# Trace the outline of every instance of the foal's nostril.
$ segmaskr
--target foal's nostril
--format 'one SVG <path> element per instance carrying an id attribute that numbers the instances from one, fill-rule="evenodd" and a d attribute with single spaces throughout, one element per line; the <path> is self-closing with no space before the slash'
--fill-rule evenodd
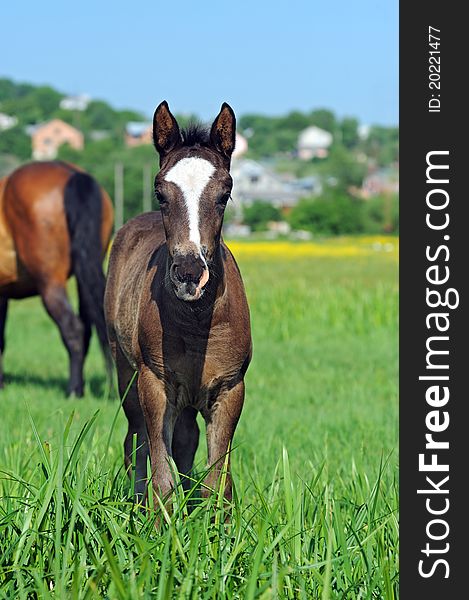
<path id="1" fill-rule="evenodd" d="M 178 273 L 178 279 L 185 283 L 193 283 L 197 284 L 200 278 L 195 277 L 192 273 L 183 273 L 182 275 Z"/>
<path id="2" fill-rule="evenodd" d="M 203 270 L 197 265 L 181 265 L 173 264 L 171 268 L 175 277 L 179 282 L 184 283 L 191 283 L 198 284 L 203 274 Z"/>

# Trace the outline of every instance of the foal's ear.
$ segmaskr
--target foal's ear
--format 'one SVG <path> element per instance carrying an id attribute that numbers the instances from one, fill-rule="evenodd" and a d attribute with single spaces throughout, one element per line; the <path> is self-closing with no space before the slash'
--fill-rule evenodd
<path id="1" fill-rule="evenodd" d="M 181 142 L 181 134 L 176 120 L 170 111 L 167 102 L 163 101 L 158 106 L 155 111 L 153 119 L 153 139 L 155 147 L 160 156 L 160 161 Z"/>
<path id="2" fill-rule="evenodd" d="M 220 152 L 229 162 L 233 151 L 235 147 L 236 131 L 236 120 L 235 115 L 232 109 L 228 104 L 224 102 L 218 115 L 212 125 L 210 135 L 210 139 L 212 144 L 218 152 Z"/>

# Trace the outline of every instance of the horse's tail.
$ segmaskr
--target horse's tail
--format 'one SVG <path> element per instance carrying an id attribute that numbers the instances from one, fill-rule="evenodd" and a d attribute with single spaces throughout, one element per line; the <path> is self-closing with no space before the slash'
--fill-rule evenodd
<path id="1" fill-rule="evenodd" d="M 110 372 L 112 362 L 108 343 L 103 304 L 104 300 L 105 278 L 102 266 L 103 249 L 101 239 L 102 209 L 102 194 L 98 183 L 88 174 L 81 172 L 74 172 L 66 184 L 64 192 L 64 206 L 71 243 L 71 250 L 72 268 L 77 280 L 80 305 L 80 315 L 86 323 L 95 327 L 104 356 L 108 372 Z"/>

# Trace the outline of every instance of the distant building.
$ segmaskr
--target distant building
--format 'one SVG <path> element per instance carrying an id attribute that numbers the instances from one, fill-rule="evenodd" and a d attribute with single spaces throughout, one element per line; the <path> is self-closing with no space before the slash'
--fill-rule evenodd
<path id="1" fill-rule="evenodd" d="M 399 176 L 397 168 L 389 167 L 378 169 L 371 173 L 363 180 L 362 187 L 360 191 L 360 196 L 366 199 L 375 196 L 383 194 L 399 194 Z"/>
<path id="2" fill-rule="evenodd" d="M 322 185 L 320 181 L 317 177 L 313 176 L 303 177 L 304 178 L 294 179 L 291 182 L 291 186 L 295 189 L 299 190 L 303 196 L 320 195 L 322 191 Z"/>
<path id="3" fill-rule="evenodd" d="M 13 127 L 18 123 L 18 120 L 16 116 L 11 116 L 4 113 L 0 113 L 0 131 L 5 131 L 12 128 Z"/>
<path id="4" fill-rule="evenodd" d="M 235 159 L 232 164 L 231 173 L 233 180 L 233 190 L 232 195 L 234 202 L 234 206 L 239 208 L 243 205 L 249 205 L 256 200 L 260 200 L 268 202 L 282 209 L 288 210 L 297 203 L 299 198 L 312 193 L 310 188 L 306 194 L 304 187 L 298 185 L 297 180 L 285 181 L 281 176 L 265 166 L 257 162 L 250 159 Z"/>
<path id="5" fill-rule="evenodd" d="M 35 160 L 45 160 L 54 159 L 57 155 L 59 147 L 66 143 L 76 150 L 82 150 L 84 147 L 84 137 L 82 132 L 65 122 L 59 119 L 54 119 L 49 122 L 28 128 L 28 132 L 30 132 L 32 140 L 32 155 Z"/>
<path id="6" fill-rule="evenodd" d="M 358 135 L 360 140 L 367 140 L 369 136 L 371 128 L 370 125 L 364 124 L 362 124 L 358 126 Z"/>
<path id="7" fill-rule="evenodd" d="M 129 147 L 133 147 L 146 144 L 151 144 L 153 141 L 153 127 L 151 122 L 135 122 L 133 121 L 126 124 L 124 138 L 125 144 Z"/>
<path id="8" fill-rule="evenodd" d="M 267 223 L 267 227 L 268 231 L 273 232 L 271 233 L 285 235 L 289 234 L 291 230 L 291 226 L 285 221 L 270 221 Z"/>
<path id="9" fill-rule="evenodd" d="M 238 223 L 232 222 L 234 223 L 228 223 L 223 226 L 223 232 L 226 237 L 232 237 L 230 238 L 236 237 L 243 238 L 247 237 L 251 234 L 251 230 L 250 226 L 244 224 Z"/>
<path id="10" fill-rule="evenodd" d="M 233 158 L 238 158 L 245 154 L 247 152 L 248 148 L 248 142 L 246 138 L 240 134 L 241 133 L 236 132 L 236 138 L 235 147 L 234 151 L 232 155 Z"/>
<path id="11" fill-rule="evenodd" d="M 59 104 L 60 108 L 65 110 L 69 110 L 84 111 L 88 106 L 91 100 L 90 96 L 84 94 L 78 95 L 68 96 L 62 99 Z"/>
<path id="12" fill-rule="evenodd" d="M 297 149 L 298 157 L 302 160 L 311 160 L 313 157 L 324 158 L 328 155 L 328 149 L 332 143 L 333 137 L 331 133 L 315 126 L 310 126 L 301 132 L 298 138 Z"/>

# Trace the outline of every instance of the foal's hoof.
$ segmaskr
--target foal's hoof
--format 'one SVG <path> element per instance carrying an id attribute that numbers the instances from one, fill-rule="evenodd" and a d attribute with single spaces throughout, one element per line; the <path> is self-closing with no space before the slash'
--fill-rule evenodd
<path id="1" fill-rule="evenodd" d="M 67 398 L 70 399 L 81 398 L 85 395 L 84 394 L 83 390 L 72 390 L 67 392 Z"/>

